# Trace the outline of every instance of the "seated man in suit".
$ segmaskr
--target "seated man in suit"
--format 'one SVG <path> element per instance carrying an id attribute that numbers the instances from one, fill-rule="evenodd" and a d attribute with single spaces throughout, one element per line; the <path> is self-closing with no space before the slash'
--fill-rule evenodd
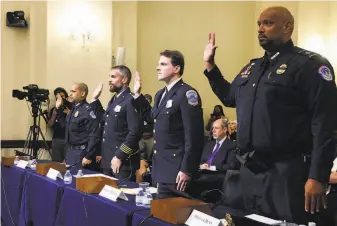
<path id="1" fill-rule="evenodd" d="M 226 135 L 228 128 L 227 120 L 223 119 L 218 119 L 213 123 L 213 127 L 212 131 L 214 140 L 211 141 L 205 145 L 201 159 L 199 175 L 195 178 L 194 184 L 198 186 L 192 186 L 195 188 L 193 193 L 196 197 L 197 195 L 203 192 L 208 191 L 215 189 L 221 190 L 223 181 L 227 170 L 232 170 L 239 169 L 239 164 L 236 158 L 235 148 L 236 146 L 234 141 L 228 139 Z"/>

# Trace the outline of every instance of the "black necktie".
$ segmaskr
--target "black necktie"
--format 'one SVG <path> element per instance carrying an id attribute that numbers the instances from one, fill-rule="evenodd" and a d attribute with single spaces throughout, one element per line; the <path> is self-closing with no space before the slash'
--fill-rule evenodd
<path id="1" fill-rule="evenodd" d="M 165 89 L 165 90 L 162 95 L 159 103 L 159 107 L 161 104 L 161 102 L 162 104 L 165 97 L 166 94 L 167 96 L 168 90 L 166 86 Z"/>

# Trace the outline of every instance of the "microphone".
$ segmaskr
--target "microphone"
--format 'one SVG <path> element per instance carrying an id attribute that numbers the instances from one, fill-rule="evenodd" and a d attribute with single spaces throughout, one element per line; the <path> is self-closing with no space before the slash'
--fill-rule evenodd
<path id="1" fill-rule="evenodd" d="M 73 164 L 65 168 L 68 170 L 70 169 L 81 162 L 82 162 L 82 159 L 80 159 L 80 160 Z"/>

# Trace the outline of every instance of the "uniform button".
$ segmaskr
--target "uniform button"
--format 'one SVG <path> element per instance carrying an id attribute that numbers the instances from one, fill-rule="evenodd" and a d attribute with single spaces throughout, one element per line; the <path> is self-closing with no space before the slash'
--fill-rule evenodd
<path id="1" fill-rule="evenodd" d="M 155 133 L 155 130 L 153 130 L 153 133 Z"/>
<path id="2" fill-rule="evenodd" d="M 157 150 L 154 150 L 154 154 L 158 153 L 157 152 Z"/>
<path id="3" fill-rule="evenodd" d="M 117 115 L 114 116 L 117 117 Z"/>
<path id="4" fill-rule="evenodd" d="M 104 137 L 103 139 L 103 143 L 105 141 Z"/>
<path id="5" fill-rule="evenodd" d="M 104 130 L 104 135 L 106 133 Z"/>
<path id="6" fill-rule="evenodd" d="M 156 123 L 156 119 L 154 119 L 154 123 Z"/>
<path id="7" fill-rule="evenodd" d="M 156 141 L 154 139 L 154 144 L 156 144 Z"/>
<path id="8" fill-rule="evenodd" d="M 173 154 L 173 156 L 176 156 L 176 154 Z"/>
<path id="9" fill-rule="evenodd" d="M 118 146 L 115 147 L 118 148 Z"/>
<path id="10" fill-rule="evenodd" d="M 109 115 L 106 116 L 109 117 Z"/>
<path id="11" fill-rule="evenodd" d="M 255 87 L 255 83 L 254 82 L 253 87 Z"/>
<path id="12" fill-rule="evenodd" d="M 169 114 L 168 110 L 166 113 Z"/>
<path id="13" fill-rule="evenodd" d="M 107 125 L 107 122 L 104 124 Z"/>

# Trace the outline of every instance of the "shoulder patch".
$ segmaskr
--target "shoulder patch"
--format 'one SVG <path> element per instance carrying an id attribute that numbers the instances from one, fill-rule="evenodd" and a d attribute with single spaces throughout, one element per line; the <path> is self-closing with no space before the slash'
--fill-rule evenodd
<path id="1" fill-rule="evenodd" d="M 190 90 L 186 92 L 186 96 L 189 104 L 193 106 L 199 105 L 197 104 L 199 103 L 198 96 L 197 92 L 193 90 Z"/>
<path id="2" fill-rule="evenodd" d="M 319 67 L 318 72 L 324 80 L 329 81 L 329 82 L 333 80 L 333 77 L 330 69 L 326 66 L 320 66 L 320 69 Z"/>
<path id="3" fill-rule="evenodd" d="M 94 112 L 92 111 L 91 110 L 90 115 L 91 117 L 95 119 L 96 119 L 96 116 Z"/>

